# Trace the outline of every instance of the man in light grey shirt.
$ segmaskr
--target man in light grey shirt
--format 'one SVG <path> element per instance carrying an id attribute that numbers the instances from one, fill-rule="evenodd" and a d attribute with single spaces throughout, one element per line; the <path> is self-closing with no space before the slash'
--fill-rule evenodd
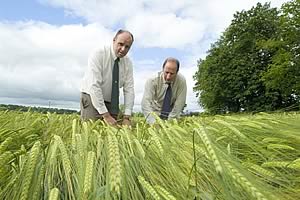
<path id="1" fill-rule="evenodd" d="M 117 116 L 119 113 L 119 88 L 123 87 L 125 111 L 122 124 L 125 125 L 130 125 L 130 116 L 131 116 L 134 103 L 134 91 L 133 68 L 131 60 L 126 56 L 134 40 L 133 36 L 129 31 L 123 30 L 119 30 L 113 39 L 113 44 L 108 47 L 104 47 L 92 53 L 89 58 L 88 63 L 88 68 L 85 74 L 80 87 L 81 95 L 80 103 L 81 111 L 81 118 L 85 120 L 90 119 L 96 120 L 99 119 L 104 119 L 105 122 L 111 125 L 115 125 L 117 122 Z"/>
<path id="2" fill-rule="evenodd" d="M 180 64 L 178 60 L 174 58 L 167 58 L 163 64 L 163 71 L 159 73 L 153 77 L 147 80 L 141 105 L 143 113 L 147 120 L 147 122 L 151 124 L 155 122 L 155 116 L 152 114 L 155 113 L 163 119 L 178 118 L 183 110 L 184 106 L 185 106 L 187 90 L 186 81 L 183 75 L 178 72 Z M 169 107 L 167 110 L 165 110 L 165 107 Z"/>

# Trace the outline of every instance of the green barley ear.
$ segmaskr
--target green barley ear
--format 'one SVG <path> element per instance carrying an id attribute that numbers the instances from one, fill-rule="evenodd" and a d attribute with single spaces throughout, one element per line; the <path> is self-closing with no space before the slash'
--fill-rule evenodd
<path id="1" fill-rule="evenodd" d="M 273 142 L 278 143 L 287 142 L 287 140 L 279 138 L 271 137 L 267 137 L 263 139 L 262 142 L 267 143 Z"/>
<path id="2" fill-rule="evenodd" d="M 153 140 L 159 151 L 162 156 L 163 153 L 163 148 L 161 142 L 161 137 L 158 137 L 158 136 L 155 131 L 151 128 L 149 130 L 149 134 L 151 135 Z"/>
<path id="3" fill-rule="evenodd" d="M 273 178 L 277 177 L 276 176 L 275 173 L 271 172 L 272 171 L 267 170 L 260 166 L 253 163 L 243 163 L 243 165 L 252 170 L 254 170 L 258 173 L 268 178 L 268 177 Z"/>
<path id="4" fill-rule="evenodd" d="M 72 149 L 75 150 L 76 148 L 76 139 L 75 137 L 78 132 L 78 126 L 77 119 L 73 119 L 72 126 Z"/>
<path id="5" fill-rule="evenodd" d="M 267 149 L 271 149 L 286 150 L 296 150 L 296 149 L 288 145 L 282 144 L 269 144 L 267 147 Z"/>
<path id="6" fill-rule="evenodd" d="M 38 140 L 32 147 L 29 156 L 29 161 L 25 167 L 26 167 L 26 171 L 25 175 L 22 189 L 20 199 L 23 200 L 27 200 L 29 195 L 29 191 L 31 183 L 33 177 L 37 162 L 38 158 L 40 152 L 41 144 Z"/>
<path id="7" fill-rule="evenodd" d="M 142 158 L 145 158 L 145 151 L 142 145 L 139 140 L 138 141 L 135 137 L 134 140 L 137 150 L 139 154 Z"/>
<path id="8" fill-rule="evenodd" d="M 299 158 L 295 160 L 290 163 L 287 167 L 291 169 L 300 170 L 300 158 Z"/>
<path id="9" fill-rule="evenodd" d="M 262 164 L 262 167 L 273 168 L 285 168 L 297 170 L 300 170 L 300 159 L 297 159 L 293 161 L 269 161 Z"/>
<path id="10" fill-rule="evenodd" d="M 72 124 L 72 136 L 78 133 L 78 126 L 77 119 L 73 119 Z"/>
<path id="11" fill-rule="evenodd" d="M 117 139 L 114 132 L 112 131 L 108 133 L 107 141 L 108 153 L 107 157 L 108 157 L 109 183 L 110 187 L 110 191 L 115 192 L 119 195 L 120 195 L 121 175 L 121 165 L 119 148 Z"/>
<path id="12" fill-rule="evenodd" d="M 233 180 L 237 183 L 250 194 L 256 199 L 259 200 L 267 200 L 267 199 L 263 193 L 253 184 L 244 176 L 240 173 L 238 169 L 237 169 L 232 165 L 224 159 L 222 160 L 225 166 L 229 171 L 231 175 Z"/>
<path id="13" fill-rule="evenodd" d="M 87 152 L 88 140 L 88 139 L 90 135 L 90 133 L 92 129 L 90 129 L 89 124 L 90 123 L 85 122 L 84 121 L 82 125 L 83 125 L 82 135 L 81 133 L 83 145 L 85 152 Z"/>
<path id="14" fill-rule="evenodd" d="M 160 186 L 158 185 L 157 185 L 154 187 L 160 195 L 164 197 L 165 200 L 175 200 L 177 199 L 166 190 Z"/>
<path id="15" fill-rule="evenodd" d="M 84 189 L 83 189 L 85 197 L 86 195 L 87 197 L 90 192 L 92 187 L 93 170 L 94 168 L 94 163 L 95 153 L 93 151 L 89 151 L 88 154 L 86 162 L 85 176 L 84 181 Z"/>
<path id="16" fill-rule="evenodd" d="M 203 126 L 198 125 L 199 128 L 198 129 L 194 129 L 198 134 L 203 142 L 208 154 L 213 162 L 214 165 L 216 170 L 219 174 L 222 174 L 223 170 L 218 157 L 209 138 L 208 135 L 205 130 Z"/>
<path id="17" fill-rule="evenodd" d="M 129 137 L 132 135 L 130 135 L 131 133 L 127 130 L 129 129 L 125 129 L 123 133 L 121 134 L 125 136 L 124 137 L 128 145 L 129 150 L 129 154 L 131 158 L 134 154 L 133 151 L 132 141 L 133 137 Z"/>
<path id="18" fill-rule="evenodd" d="M 285 168 L 292 162 L 289 161 L 267 161 L 269 162 L 264 162 L 261 166 L 266 168 L 270 167 Z"/>
<path id="19" fill-rule="evenodd" d="M 10 145 L 12 145 L 13 139 L 12 137 L 7 137 L 0 145 L 0 155 L 7 150 Z"/>
<path id="20" fill-rule="evenodd" d="M 43 185 L 42 182 L 43 184 L 45 173 L 45 166 L 43 162 L 42 165 L 40 168 L 37 179 L 33 194 L 31 198 L 33 200 L 37 200 L 41 198 L 39 197 L 41 197 L 43 193 L 42 192 L 43 190 L 41 189 Z"/>
<path id="21" fill-rule="evenodd" d="M 48 200 L 59 200 L 59 190 L 57 188 L 53 188 L 52 190 L 51 188 L 50 194 Z"/>
<path id="22" fill-rule="evenodd" d="M 144 177 L 140 176 L 138 176 L 138 179 L 140 183 L 150 194 L 155 200 L 160 200 L 160 198 L 156 191 L 155 190 L 150 184 L 150 183 L 145 180 Z"/>
<path id="23" fill-rule="evenodd" d="M 75 147 L 76 151 L 79 155 L 81 159 L 83 159 L 85 154 L 84 141 L 83 143 L 82 135 L 80 134 L 76 134 L 75 137 Z"/>
<path id="24" fill-rule="evenodd" d="M 216 119 L 216 120 L 213 121 L 216 122 L 228 128 L 234 133 L 241 138 L 243 138 L 243 139 L 247 137 L 236 128 L 231 124 L 225 121 L 220 119 Z"/>
<path id="25" fill-rule="evenodd" d="M 58 143 L 58 148 L 60 149 L 62 160 L 64 170 L 67 176 L 68 175 L 71 173 L 71 162 L 68 155 L 67 149 L 65 145 L 60 136 L 55 135 L 54 137 L 55 139 Z"/>
<path id="26" fill-rule="evenodd" d="M 5 151 L 4 153 L 0 154 L 0 175 L 3 179 L 4 176 L 8 176 L 7 175 L 6 165 L 8 165 L 14 157 L 13 153 L 10 151 Z M 0 184 L 2 181 L 3 180 L 0 180 Z"/>

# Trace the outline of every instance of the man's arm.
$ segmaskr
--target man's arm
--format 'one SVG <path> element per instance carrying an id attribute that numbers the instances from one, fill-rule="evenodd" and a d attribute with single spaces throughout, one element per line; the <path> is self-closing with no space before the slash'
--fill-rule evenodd
<path id="1" fill-rule="evenodd" d="M 101 83 L 103 79 L 101 71 L 102 67 L 103 68 L 102 64 L 103 58 L 102 52 L 98 51 L 97 51 L 90 55 L 90 56 L 88 60 L 88 76 L 87 76 L 89 79 L 87 84 L 87 88 L 89 95 L 90 93 L 92 103 L 96 110 L 101 114 L 107 113 L 108 111 L 104 103 L 103 93 L 101 87 Z"/>
<path id="2" fill-rule="evenodd" d="M 174 104 L 174 106 L 170 114 L 169 115 L 169 119 L 172 118 L 178 118 L 184 107 L 186 102 L 187 88 L 186 84 L 186 80 L 183 78 L 180 84 L 178 93 L 177 94 L 176 100 Z"/>
<path id="3" fill-rule="evenodd" d="M 88 73 L 89 73 L 87 77 L 89 77 L 88 82 L 88 91 L 90 95 L 92 103 L 95 108 L 98 112 L 108 124 L 113 125 L 117 123 L 115 119 L 110 115 L 105 105 L 103 96 L 103 92 L 101 88 L 101 83 L 103 80 L 101 69 L 103 69 L 103 55 L 104 57 L 103 52 L 99 51 L 97 51 L 92 54 L 91 55 L 88 60 Z"/>
<path id="4" fill-rule="evenodd" d="M 91 75 L 90 78 L 90 86 L 89 91 L 91 98 L 92 103 L 95 108 L 98 112 L 103 118 L 106 123 L 110 125 L 115 125 L 117 122 L 110 114 L 107 109 L 104 102 L 103 93 L 101 86 L 101 83 L 103 80 L 101 69 L 103 69 L 103 59 L 104 59 L 102 54 L 97 54 L 97 52 L 90 56 L 88 63 Z"/>
<path id="5" fill-rule="evenodd" d="M 128 70 L 125 76 L 124 85 L 123 87 L 124 99 L 125 112 L 124 115 L 128 118 L 131 116 L 134 103 L 135 94 L 134 91 L 134 84 L 133 71 L 133 67 L 131 61 L 129 61 L 128 66 Z"/>
<path id="6" fill-rule="evenodd" d="M 143 97 L 141 104 L 143 113 L 148 123 L 153 124 L 155 121 L 155 117 L 151 114 L 153 111 L 152 107 L 151 106 L 151 102 L 155 101 L 154 100 L 155 87 L 154 86 L 153 81 L 152 79 L 148 79 L 145 85 Z"/>

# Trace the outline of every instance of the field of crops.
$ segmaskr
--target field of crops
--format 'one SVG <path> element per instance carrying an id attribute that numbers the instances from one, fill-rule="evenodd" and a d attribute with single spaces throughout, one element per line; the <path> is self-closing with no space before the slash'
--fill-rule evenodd
<path id="1" fill-rule="evenodd" d="M 134 127 L 111 127 L 104 125 L 100 122 L 81 122 L 78 115 L 41 114 L 29 112 L 25 113 L 0 110 L 0 199 L 14 200 L 39 199 L 128 199 L 136 200 L 147 199 L 198 199 L 207 200 L 224 199 L 231 200 L 268 199 L 272 200 L 277 199 L 300 199 L 300 114 L 294 113 L 288 113 L 222 116 L 198 117 L 190 117 L 184 118 L 179 121 L 160 121 L 154 126 L 149 126 L 141 119 L 133 119 Z"/>

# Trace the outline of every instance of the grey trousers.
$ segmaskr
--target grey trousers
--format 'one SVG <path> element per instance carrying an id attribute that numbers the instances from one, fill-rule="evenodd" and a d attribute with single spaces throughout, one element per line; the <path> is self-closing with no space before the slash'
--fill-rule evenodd
<path id="1" fill-rule="evenodd" d="M 101 115 L 98 112 L 93 105 L 91 99 L 90 95 L 86 93 L 81 92 L 80 97 L 80 103 L 81 115 L 81 119 L 86 120 L 92 119 L 93 120 L 102 119 Z"/>
<path id="2" fill-rule="evenodd" d="M 101 119 L 102 121 L 102 117 L 99 113 L 95 108 L 92 103 L 90 95 L 86 93 L 81 92 L 80 97 L 80 105 L 81 115 L 81 119 L 86 120 L 93 119 L 91 120 L 96 120 Z M 105 105 L 108 110 L 109 112 L 111 107 L 110 102 L 105 102 Z M 114 115 L 110 114 L 116 119 L 117 119 L 117 115 Z"/>

